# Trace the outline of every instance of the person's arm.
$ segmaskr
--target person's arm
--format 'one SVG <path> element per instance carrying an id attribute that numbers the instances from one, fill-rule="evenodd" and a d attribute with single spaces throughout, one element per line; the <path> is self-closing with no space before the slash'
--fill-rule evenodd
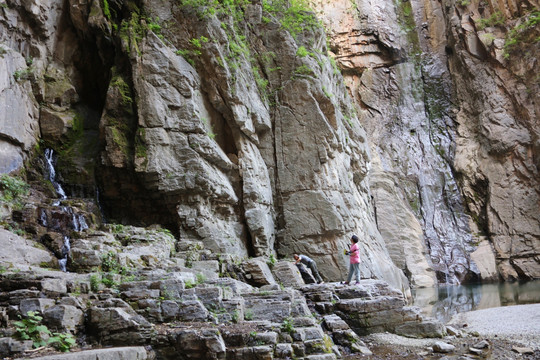
<path id="1" fill-rule="evenodd" d="M 301 260 L 301 256 L 299 256 L 297 260 L 296 260 L 294 264 L 297 265 Z"/>

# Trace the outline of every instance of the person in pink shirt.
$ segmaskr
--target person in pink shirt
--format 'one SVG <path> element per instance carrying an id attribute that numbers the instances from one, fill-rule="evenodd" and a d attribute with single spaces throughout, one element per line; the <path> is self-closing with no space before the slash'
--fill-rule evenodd
<path id="1" fill-rule="evenodd" d="M 357 285 L 360 280 L 360 269 L 359 265 L 360 261 L 359 248 L 358 243 L 359 239 L 355 234 L 351 238 L 351 245 L 349 250 L 345 253 L 350 256 L 350 262 L 349 271 L 347 279 L 343 284 L 350 284 L 352 278 L 354 274 Z"/>

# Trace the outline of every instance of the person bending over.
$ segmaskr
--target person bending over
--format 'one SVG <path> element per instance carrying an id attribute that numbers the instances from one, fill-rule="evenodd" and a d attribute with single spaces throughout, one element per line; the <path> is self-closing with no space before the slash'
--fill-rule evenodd
<path id="1" fill-rule="evenodd" d="M 301 255 L 295 254 L 293 256 L 296 261 L 295 260 L 295 265 L 300 263 L 301 262 L 308 267 L 311 271 L 316 280 L 318 284 L 324 283 L 324 282 L 319 273 L 315 261 L 313 260 L 309 257 L 305 255 Z"/>

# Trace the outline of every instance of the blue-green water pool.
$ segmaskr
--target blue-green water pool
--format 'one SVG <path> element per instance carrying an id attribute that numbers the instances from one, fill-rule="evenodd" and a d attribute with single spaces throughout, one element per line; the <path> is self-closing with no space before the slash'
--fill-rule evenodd
<path id="1" fill-rule="evenodd" d="M 496 307 L 524 304 L 540 303 L 540 280 L 536 280 L 523 283 L 514 282 L 510 283 L 484 284 L 474 285 L 442 286 L 435 288 L 426 288 L 416 289 L 412 291 L 412 305 L 420 307 L 423 314 L 437 319 L 445 323 L 449 321 L 454 314 L 464 312 Z"/>

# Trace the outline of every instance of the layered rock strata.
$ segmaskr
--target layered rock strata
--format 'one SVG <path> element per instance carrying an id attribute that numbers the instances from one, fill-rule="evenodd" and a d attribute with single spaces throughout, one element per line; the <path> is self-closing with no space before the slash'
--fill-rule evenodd
<path id="1" fill-rule="evenodd" d="M 453 283 L 478 279 L 489 280 L 538 277 L 538 225 L 538 192 L 537 131 L 538 105 L 533 95 L 538 92 L 538 83 L 533 81 L 538 51 L 533 20 L 538 14 L 538 2 L 524 1 L 519 6 L 514 2 L 441 2 L 427 1 L 391 2 L 343 1 L 332 2 L 312 1 L 330 32 L 330 48 L 343 71 L 350 91 L 356 101 L 360 120 L 367 131 L 373 160 L 370 182 L 377 216 L 377 224 L 395 263 L 406 272 L 415 286 L 430 286 L 438 282 Z M 519 59 L 516 55 L 521 47 L 526 55 Z"/>
<path id="2" fill-rule="evenodd" d="M 21 60 L 27 56 L 29 64 L 7 70 L 18 75 L 5 78 L 6 94 L 19 91 L 30 100 L 17 102 L 32 105 L 35 110 L 18 130 L 40 128 L 42 139 L 58 153 L 59 179 L 72 194 L 97 196 L 107 219 L 123 223 L 162 224 L 187 241 L 202 241 L 207 249 L 240 257 L 276 254 L 287 258 L 296 252 L 312 255 L 327 279 L 342 279 L 348 268 L 343 252 L 353 232 L 360 236 L 363 258 L 362 275 L 386 279 L 399 289 L 408 287 L 404 274 L 394 266 L 375 224 L 366 178 L 370 162 L 365 133 L 354 112 L 337 68 L 326 55 L 325 33 L 313 15 L 280 2 L 264 7 L 258 3 L 214 4 L 207 8 L 186 2 L 51 2 L 49 10 L 14 3 L 2 8 L 2 29 L 16 29 L 13 38 L 26 40 L 5 42 L 6 52 Z M 30 157 L 30 149 L 39 139 L 38 132 L 26 137 L 6 134 L 12 146 L 22 143 L 6 171 L 22 167 L 22 159 Z M 291 25 L 282 20 L 285 13 L 291 13 L 298 23 Z"/>

